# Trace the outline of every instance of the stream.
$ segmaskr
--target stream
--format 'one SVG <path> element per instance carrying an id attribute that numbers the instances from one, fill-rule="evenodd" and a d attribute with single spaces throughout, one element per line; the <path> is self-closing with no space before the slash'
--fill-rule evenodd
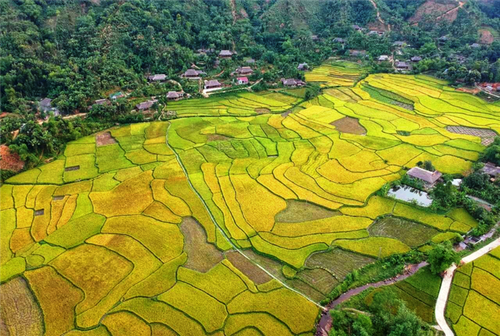
<path id="1" fill-rule="evenodd" d="M 376 288 L 391 285 L 404 280 L 414 274 L 420 269 L 428 265 L 425 261 L 418 264 L 413 264 L 408 266 L 405 273 L 398 275 L 392 278 L 377 282 L 364 285 L 350 290 L 346 292 L 341 295 L 336 299 L 332 301 L 325 307 L 320 319 L 317 325 L 316 336 L 328 336 L 329 333 L 332 326 L 332 320 L 331 316 L 329 312 L 334 309 L 340 304 L 348 300 L 352 297 L 360 293 L 369 288 Z"/>

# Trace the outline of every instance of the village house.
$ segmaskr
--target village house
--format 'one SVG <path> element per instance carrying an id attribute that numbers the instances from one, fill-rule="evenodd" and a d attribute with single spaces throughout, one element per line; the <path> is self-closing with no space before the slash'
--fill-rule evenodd
<path id="1" fill-rule="evenodd" d="M 200 79 L 200 78 L 207 73 L 204 72 L 199 70 L 191 69 L 186 70 L 181 76 L 183 78 L 191 79 L 196 80 Z"/>
<path id="2" fill-rule="evenodd" d="M 214 49 L 208 48 L 210 49 L 201 48 L 199 49 L 197 49 L 197 53 L 202 54 L 207 54 L 214 53 L 215 51 Z"/>
<path id="3" fill-rule="evenodd" d="M 251 58 L 248 59 L 244 61 L 248 64 L 254 64 L 256 63 L 255 59 Z"/>
<path id="4" fill-rule="evenodd" d="M 164 74 L 156 74 L 154 75 L 148 76 L 148 80 L 151 82 L 162 82 L 166 80 L 167 78 L 168 77 Z"/>
<path id="5" fill-rule="evenodd" d="M 402 48 L 406 46 L 407 45 L 406 42 L 402 41 L 397 41 L 393 43 L 393 47 L 400 48 Z"/>
<path id="6" fill-rule="evenodd" d="M 402 61 L 397 61 L 395 64 L 395 66 L 396 70 L 402 72 L 406 72 L 411 70 L 411 65 L 409 63 Z"/>
<path id="7" fill-rule="evenodd" d="M 482 47 L 481 46 L 479 43 L 474 43 L 469 46 L 474 49 L 478 49 Z"/>
<path id="8" fill-rule="evenodd" d="M 249 81 L 247 77 L 238 77 L 236 80 L 237 84 L 240 85 L 246 85 L 250 82 Z"/>
<path id="9" fill-rule="evenodd" d="M 175 100 L 173 101 L 179 100 L 183 98 L 184 94 L 183 92 L 169 91 L 166 96 L 168 100 Z"/>
<path id="10" fill-rule="evenodd" d="M 387 55 L 381 55 L 380 57 L 379 55 L 378 61 L 380 62 L 384 62 L 389 61 L 389 56 Z"/>
<path id="11" fill-rule="evenodd" d="M 221 58 L 225 59 L 229 59 L 232 58 L 233 54 L 236 54 L 234 53 L 229 50 L 221 50 L 218 56 Z"/>
<path id="12" fill-rule="evenodd" d="M 447 43 L 446 42 L 450 39 L 446 36 L 442 36 L 438 38 L 438 42 L 441 44 Z"/>
<path id="13" fill-rule="evenodd" d="M 488 175 L 493 179 L 496 179 L 499 175 L 500 177 L 500 167 L 496 166 L 494 163 L 488 162 L 487 162 L 481 170 L 484 173 Z"/>
<path id="14" fill-rule="evenodd" d="M 94 101 L 94 105 L 109 105 L 111 102 L 107 99 L 99 99 Z"/>
<path id="15" fill-rule="evenodd" d="M 125 94 L 124 94 L 120 91 L 118 92 L 116 92 L 110 95 L 109 97 L 111 100 L 115 100 L 126 97 Z"/>
<path id="16" fill-rule="evenodd" d="M 422 57 L 418 56 L 413 56 L 411 59 L 412 62 L 417 63 L 421 61 L 422 61 Z"/>
<path id="17" fill-rule="evenodd" d="M 205 83 L 204 88 L 205 90 L 210 89 L 215 89 L 222 88 L 222 84 L 217 80 L 206 80 Z"/>
<path id="18" fill-rule="evenodd" d="M 309 67 L 307 63 L 300 63 L 297 68 L 300 71 L 305 71 L 309 69 Z"/>
<path id="19" fill-rule="evenodd" d="M 55 107 L 53 107 L 51 103 L 52 101 L 53 100 L 49 98 L 45 98 L 41 100 L 39 104 L 39 108 L 40 112 L 47 113 L 51 112 L 55 115 L 53 116 L 58 116 L 60 115 L 60 111 Z"/>
<path id="20" fill-rule="evenodd" d="M 337 38 L 339 37 L 333 39 L 334 44 L 335 43 L 337 43 L 344 44 L 345 42 L 346 41 L 342 38 Z"/>
<path id="21" fill-rule="evenodd" d="M 287 87 L 291 87 L 304 86 L 306 83 L 300 80 L 294 79 L 292 78 L 288 79 L 282 78 L 281 81 L 283 85 L 283 86 Z"/>
<path id="22" fill-rule="evenodd" d="M 350 56 L 355 57 L 366 57 L 367 54 L 365 50 L 350 50 L 349 52 Z"/>
<path id="23" fill-rule="evenodd" d="M 378 36 L 380 37 L 384 35 L 384 32 L 373 30 L 371 31 L 366 35 L 373 36 Z"/>
<path id="24" fill-rule="evenodd" d="M 425 187 L 428 188 L 432 188 L 441 177 L 442 175 L 439 171 L 435 171 L 433 172 L 423 169 L 419 167 L 412 167 L 407 173 L 408 176 L 414 179 L 419 180 L 423 182 Z"/>
<path id="25" fill-rule="evenodd" d="M 357 31 L 361 31 L 365 28 L 363 28 L 358 25 L 352 25 L 352 28 Z"/>
<path id="26" fill-rule="evenodd" d="M 140 103 L 136 105 L 136 109 L 144 112 L 149 110 L 154 104 L 158 102 L 158 100 L 151 100 L 147 101 Z"/>
<path id="27" fill-rule="evenodd" d="M 251 67 L 247 66 L 243 67 L 238 67 L 233 73 L 233 74 L 243 76 L 248 76 L 253 74 L 253 70 Z"/>

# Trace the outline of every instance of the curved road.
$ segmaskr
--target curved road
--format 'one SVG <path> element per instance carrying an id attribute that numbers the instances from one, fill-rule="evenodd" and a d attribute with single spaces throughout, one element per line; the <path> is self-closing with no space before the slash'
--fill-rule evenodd
<path id="1" fill-rule="evenodd" d="M 438 324 L 445 334 L 447 336 L 454 336 L 452 329 L 448 325 L 445 318 L 445 313 L 446 305 L 452 282 L 454 273 L 457 268 L 458 267 L 454 264 L 445 271 L 445 275 L 442 282 L 435 309 L 435 317 Z M 500 246 L 500 237 L 494 241 L 475 252 L 465 257 L 461 260 L 461 264 L 466 264 L 471 262 L 488 253 L 494 249 Z"/>

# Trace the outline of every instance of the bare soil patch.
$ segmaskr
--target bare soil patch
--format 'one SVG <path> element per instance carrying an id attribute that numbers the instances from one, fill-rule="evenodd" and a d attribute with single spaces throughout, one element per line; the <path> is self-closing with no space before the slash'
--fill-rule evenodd
<path id="1" fill-rule="evenodd" d="M 102 146 L 109 145 L 117 143 L 115 139 L 112 136 L 110 132 L 105 132 L 96 135 L 96 142 L 98 147 Z"/>
<path id="2" fill-rule="evenodd" d="M 456 12 L 454 16 L 453 13 L 454 12 L 448 13 L 457 7 L 457 3 L 449 1 L 447 3 L 443 3 L 443 1 L 429 0 L 420 6 L 415 13 L 409 20 L 410 23 L 419 23 L 423 18 L 428 16 L 436 18 L 441 16 L 450 22 L 454 21 L 456 18 Z M 447 13 L 452 15 L 446 15 Z"/>
<path id="3" fill-rule="evenodd" d="M 480 89 L 476 88 L 461 87 L 461 88 L 456 89 L 457 91 L 469 93 L 475 95 L 479 93 L 480 91 Z"/>
<path id="4" fill-rule="evenodd" d="M 207 242 L 206 239 L 206 235 L 201 225 L 192 217 L 184 218 L 180 226 L 181 231 L 185 238 L 185 244 L 184 249 L 189 257 L 184 267 L 204 273 L 210 270 L 214 266 L 224 259 L 223 253 L 217 249 L 214 245 Z"/>
<path id="5" fill-rule="evenodd" d="M 366 130 L 361 126 L 358 120 L 358 119 L 350 117 L 345 117 L 343 118 L 335 121 L 331 123 L 339 132 L 355 134 L 360 135 L 364 135 L 366 134 Z"/>
<path id="6" fill-rule="evenodd" d="M 8 170 L 16 172 L 18 172 L 23 169 L 24 165 L 24 162 L 20 159 L 19 155 L 10 151 L 7 145 L 1 145 L 0 148 L 0 169 L 3 170 Z"/>
<path id="7" fill-rule="evenodd" d="M 41 310 L 37 303 L 26 282 L 23 278 L 18 277 L 0 286 L 0 335 L 43 335 L 43 323 Z"/>
<path id="8" fill-rule="evenodd" d="M 293 112 L 291 111 L 293 110 L 289 110 L 284 112 L 280 115 L 283 117 L 286 117 Z"/>
<path id="9" fill-rule="evenodd" d="M 247 259 L 247 258 L 237 251 L 231 251 L 226 253 L 226 258 L 239 270 L 243 273 L 249 278 L 257 285 L 265 283 L 273 279 L 269 275 L 257 266 Z"/>
<path id="10" fill-rule="evenodd" d="M 266 114 L 271 113 L 271 110 L 267 108 L 256 108 L 255 111 L 257 114 Z"/>
<path id="11" fill-rule="evenodd" d="M 495 39 L 494 35 L 488 30 L 486 29 L 479 29 L 478 33 L 480 34 L 480 43 L 489 45 L 493 43 Z"/>
<path id="12" fill-rule="evenodd" d="M 217 134 L 209 134 L 211 135 L 207 135 L 208 142 L 209 141 L 227 141 L 231 139 L 229 137 Z"/>

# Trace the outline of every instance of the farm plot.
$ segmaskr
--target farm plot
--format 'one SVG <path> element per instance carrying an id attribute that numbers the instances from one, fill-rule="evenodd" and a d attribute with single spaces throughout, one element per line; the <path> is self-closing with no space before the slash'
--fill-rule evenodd
<path id="1" fill-rule="evenodd" d="M 500 249 L 498 248 L 488 254 L 483 256 L 472 263 L 464 265 L 463 267 L 458 268 L 455 274 L 446 309 L 446 316 L 451 322 L 454 330 L 457 336 L 468 335 L 500 335 L 500 324 L 497 317 L 500 313 L 500 294 L 499 290 L 500 282 L 500 260 L 498 257 L 500 254 Z"/>
<path id="2" fill-rule="evenodd" d="M 410 76 L 376 75 L 362 81 L 414 102 L 414 111 L 370 97 L 361 84 L 353 88 L 340 88 L 307 102 L 280 93 L 247 93 L 171 103 L 182 117 L 167 123 L 143 123 L 114 128 L 95 137 L 87 137 L 69 144 L 65 152 L 51 163 L 12 177 L 1 188 L 1 284 L 27 295 L 20 285 L 8 285 L 22 276 L 35 298 L 26 298 L 24 305 L 37 305 L 42 315 L 33 310 L 33 329 L 41 315 L 47 335 L 74 334 L 86 332 L 120 334 L 122 328 L 189 335 L 210 333 L 230 335 L 255 330 L 265 335 L 311 333 L 319 308 L 312 302 L 320 302 L 348 273 L 381 257 L 405 252 L 424 244 L 437 235 L 465 231 L 478 224 L 461 209 L 441 215 L 374 194 L 386 184 L 400 178 L 404 168 L 429 159 L 445 174 L 468 169 L 483 148 L 480 137 L 446 131 L 446 127 L 458 118 L 475 122 L 479 101 L 468 101 L 468 110 L 457 111 L 456 100 L 469 100 L 463 95 L 452 96 L 449 103 L 428 107 L 424 98 L 440 99 L 444 84 Z M 331 123 L 344 118 L 357 119 L 365 128 L 365 135 L 339 131 Z M 484 119 L 489 119 L 494 130 L 499 110 L 484 103 Z M 391 218 L 392 222 L 381 223 L 380 218 Z M 259 108 L 273 114 L 257 114 Z M 495 294 L 480 292 L 490 298 Z"/>
<path id="3" fill-rule="evenodd" d="M 366 73 L 368 69 L 356 63 L 338 61 L 334 61 L 330 63 L 325 63 L 309 72 L 306 72 L 305 76 L 306 82 L 318 83 L 323 87 L 347 87 L 352 86 Z"/>

